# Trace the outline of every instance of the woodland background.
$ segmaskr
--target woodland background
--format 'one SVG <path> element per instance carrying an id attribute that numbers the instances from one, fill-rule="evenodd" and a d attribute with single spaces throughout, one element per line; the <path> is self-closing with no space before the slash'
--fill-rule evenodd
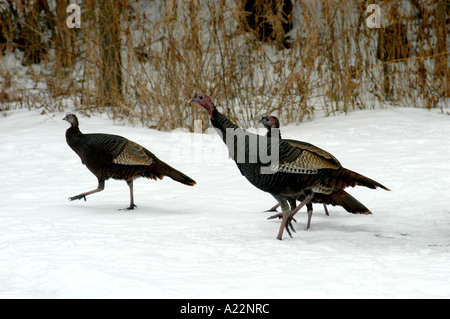
<path id="1" fill-rule="evenodd" d="M 264 1 L 260 0 L 133 0 L 74 1 L 81 7 L 81 27 L 71 29 L 66 26 L 68 0 L 0 0 L 0 111 L 18 108 L 38 108 L 45 112 L 72 110 L 85 114 L 106 113 L 116 119 L 137 122 L 163 131 L 183 127 L 193 131 L 195 119 L 205 118 L 204 112 L 188 102 L 195 92 L 203 92 L 211 96 L 216 105 L 229 117 L 245 127 L 254 126 L 262 114 L 277 114 L 284 124 L 298 123 L 319 113 L 326 116 L 358 109 L 411 106 L 423 108 L 447 108 L 450 95 L 449 41 L 448 37 L 450 2 L 446 0 L 361 1 L 355 0 Z M 369 28 L 365 20 L 372 14 L 366 10 L 371 3 L 379 4 L 381 11 L 381 28 Z"/>

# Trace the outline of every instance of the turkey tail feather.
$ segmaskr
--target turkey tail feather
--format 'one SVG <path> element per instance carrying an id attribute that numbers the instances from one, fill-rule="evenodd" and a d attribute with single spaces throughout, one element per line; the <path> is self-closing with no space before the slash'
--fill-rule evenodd
<path id="1" fill-rule="evenodd" d="M 336 205 L 341 206 L 348 212 L 354 214 L 363 214 L 368 215 L 372 214 L 371 211 L 351 195 L 344 191 L 340 191 L 338 197 L 333 196 L 334 202 L 333 200 L 333 205 Z"/>
<path id="2" fill-rule="evenodd" d="M 358 185 L 365 186 L 372 189 L 377 189 L 375 188 L 379 187 L 385 190 L 390 191 L 388 188 L 377 182 L 358 173 L 351 171 L 352 175 L 351 173 L 352 178 Z"/>
<path id="3" fill-rule="evenodd" d="M 163 164 L 158 171 L 160 174 L 167 176 L 176 181 L 189 186 L 193 186 L 197 183 L 195 181 L 186 175 L 179 171 L 164 163 L 160 163 Z"/>

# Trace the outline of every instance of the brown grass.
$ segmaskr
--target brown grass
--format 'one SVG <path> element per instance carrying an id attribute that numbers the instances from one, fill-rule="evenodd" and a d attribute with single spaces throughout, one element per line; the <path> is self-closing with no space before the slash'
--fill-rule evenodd
<path id="1" fill-rule="evenodd" d="M 57 0 L 57 8 L 46 7 L 47 1 L 17 0 L 15 10 L 0 6 L 1 53 L 24 50 L 24 64 L 28 64 L 37 54 L 44 71 L 34 79 L 35 87 L 46 86 L 43 91 L 18 83 L 29 83 L 31 77 L 26 74 L 12 74 L 13 80 L 7 80 L 8 66 L 0 66 L 0 102 L 32 104 L 47 110 L 62 109 L 68 99 L 73 101 L 79 112 L 110 112 L 115 118 L 124 118 L 164 130 L 186 127 L 192 130 L 196 119 L 203 118 L 206 128 L 207 118 L 203 111 L 187 103 L 196 91 L 210 95 L 223 112 L 244 127 L 253 126 L 262 114 L 276 113 L 285 124 L 310 118 L 319 112 L 329 115 L 360 109 L 369 109 L 387 104 L 433 108 L 442 106 L 450 95 L 447 34 L 449 5 L 445 0 L 411 1 L 382 1 L 382 29 L 369 29 L 366 25 L 368 1 L 348 0 L 332 0 L 299 1 L 295 8 L 295 19 L 290 50 L 279 45 L 285 33 L 280 24 L 287 18 L 268 10 L 258 13 L 274 27 L 273 41 L 261 42 L 257 35 L 246 28 L 242 0 L 223 0 L 211 1 L 197 0 L 137 1 L 133 2 L 104 0 L 103 7 L 93 0 L 85 0 L 82 6 L 82 28 L 75 30 L 66 28 L 63 8 L 69 1 Z M 24 47 L 19 47 L 19 28 L 28 34 Z M 28 21 L 12 27 L 16 21 Z"/>

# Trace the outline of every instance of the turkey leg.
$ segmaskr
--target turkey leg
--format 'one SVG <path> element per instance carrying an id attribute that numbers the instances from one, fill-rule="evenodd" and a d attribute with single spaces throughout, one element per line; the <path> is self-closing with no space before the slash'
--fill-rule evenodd
<path id="1" fill-rule="evenodd" d="M 307 212 L 308 216 L 307 225 L 306 229 L 310 229 L 312 216 L 313 211 L 313 207 L 312 203 L 308 203 L 306 204 L 307 208 Z M 295 220 L 293 217 L 298 211 L 294 205 L 292 211 L 296 210 L 295 213 L 292 214 L 290 218 L 290 222 L 292 220 L 296 221 Z M 326 209 L 326 205 L 324 203 L 324 205 Z M 273 216 L 271 217 L 277 217 L 275 216 L 277 215 Z M 292 229 L 292 224 L 291 227 Z M 292 208 L 292 205 L 291 206 Z"/>
<path id="2" fill-rule="evenodd" d="M 128 187 L 129 185 L 130 193 L 130 205 L 128 208 L 120 209 L 123 210 L 133 210 L 135 206 L 136 207 L 137 207 L 134 203 L 133 186 L 133 180 L 129 180 L 131 181 L 127 181 Z"/>
<path id="3" fill-rule="evenodd" d="M 307 212 L 308 216 L 307 227 L 306 229 L 309 229 L 311 224 L 311 220 L 313 211 L 313 207 L 311 203 L 308 203 L 307 206 Z"/>
<path id="4" fill-rule="evenodd" d="M 327 206 L 324 202 L 323 207 L 324 205 L 324 210 L 326 215 L 329 216 L 329 212 L 328 211 Z"/>
<path id="5" fill-rule="evenodd" d="M 310 228 L 312 215 L 313 210 L 312 203 L 308 203 L 307 206 L 307 211 L 308 217 L 307 226 L 306 230 Z M 272 219 L 277 218 L 282 219 L 284 213 L 280 213 L 269 217 L 268 219 Z M 291 200 L 289 201 L 291 208 L 292 211 L 296 208 L 296 202 L 295 200 Z M 265 211 L 267 212 L 276 211 L 276 210 L 280 205 L 279 203 L 273 207 L 269 210 Z M 327 204 L 323 204 L 325 211 L 326 215 L 329 215 L 326 205 Z M 294 228 L 293 228 L 292 224 L 289 223 L 290 228 L 295 232 Z M 295 222 L 297 221 L 295 220 L 292 215 L 291 219 Z"/>
<path id="6" fill-rule="evenodd" d="M 295 199 L 289 199 L 290 211 L 294 210 L 297 207 Z M 278 217 L 280 219 L 282 219 L 283 215 L 283 213 L 278 213 L 267 218 L 270 219 L 274 219 Z M 268 210 L 265 212 L 278 211 L 276 210 L 280 205 L 280 203 L 278 203 L 269 210 Z M 292 225 L 290 225 L 291 229 L 295 232 Z M 293 218 L 291 219 L 295 222 L 298 222 Z"/>
<path id="7" fill-rule="evenodd" d="M 312 194 L 308 194 L 302 202 L 296 208 L 289 212 L 290 211 L 288 209 L 284 209 L 287 205 L 286 201 L 279 203 L 281 204 L 283 211 L 283 216 L 279 232 L 277 238 L 277 239 L 282 240 L 282 236 L 285 227 L 290 236 L 292 237 L 292 236 L 289 230 L 289 226 L 291 226 L 292 228 L 291 222 L 292 218 L 300 209 L 311 201 L 314 195 L 313 192 Z M 283 207 L 283 204 L 285 204 L 285 207 Z"/>
<path id="8" fill-rule="evenodd" d="M 291 207 L 291 211 L 292 210 L 296 208 L 296 201 L 295 199 L 291 199 L 290 198 L 289 203 Z M 266 212 L 276 212 L 278 207 L 280 206 L 280 203 L 278 203 L 271 208 L 270 209 L 265 211 Z M 279 215 L 275 215 L 281 219 L 282 218 L 282 214 L 277 214 Z M 269 219 L 272 219 L 273 215 L 272 217 Z"/>
<path id="9" fill-rule="evenodd" d="M 86 192 L 69 198 L 70 201 L 84 199 L 86 202 L 86 196 L 87 196 L 91 194 L 99 192 L 104 190 L 105 182 L 106 181 L 100 180 L 99 179 L 99 183 L 97 189 L 95 189 L 91 191 Z"/>
<path id="10" fill-rule="evenodd" d="M 292 238 L 292 236 L 288 227 L 287 218 L 289 214 L 290 210 L 289 211 L 289 206 L 286 200 L 283 196 L 277 197 L 273 196 L 276 198 L 280 205 L 282 210 L 282 221 L 279 232 L 277 236 L 277 239 L 281 240 L 284 229 L 286 227 L 288 233 Z M 271 219 L 271 217 L 268 218 Z"/>

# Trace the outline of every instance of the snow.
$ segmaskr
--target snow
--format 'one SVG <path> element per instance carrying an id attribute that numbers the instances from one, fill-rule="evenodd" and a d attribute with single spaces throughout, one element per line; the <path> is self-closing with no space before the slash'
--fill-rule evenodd
<path id="1" fill-rule="evenodd" d="M 310 122 L 282 127 L 284 137 L 310 142 L 332 153 L 346 167 L 372 178 L 390 188 L 391 192 L 362 188 L 346 189 L 374 213 L 369 216 L 350 215 L 340 207 L 329 207 L 330 216 L 325 216 L 322 205 L 315 205 L 311 229 L 305 231 L 306 213 L 299 213 L 293 239 L 286 234 L 281 242 L 275 239 L 280 221 L 266 219 L 271 214 L 263 212 L 275 204 L 274 199 L 247 182 L 227 156 L 226 149 L 215 133 L 160 132 L 143 127 L 119 125 L 103 116 L 79 117 L 82 132 L 102 132 L 122 135 L 146 147 L 160 158 L 197 181 L 197 186 L 189 187 L 175 182 L 168 178 L 158 182 L 142 179 L 135 180 L 135 201 L 138 207 L 133 211 L 118 210 L 129 205 L 128 187 L 124 181 L 108 180 L 104 191 L 87 197 L 87 201 L 68 201 L 68 197 L 96 188 L 98 182 L 66 144 L 64 134 L 69 124 L 62 120 L 64 114 L 42 115 L 37 111 L 15 110 L 0 118 L 0 298 L 450 298 L 450 116 L 412 107 L 353 112 L 349 115 L 315 119 Z"/>

